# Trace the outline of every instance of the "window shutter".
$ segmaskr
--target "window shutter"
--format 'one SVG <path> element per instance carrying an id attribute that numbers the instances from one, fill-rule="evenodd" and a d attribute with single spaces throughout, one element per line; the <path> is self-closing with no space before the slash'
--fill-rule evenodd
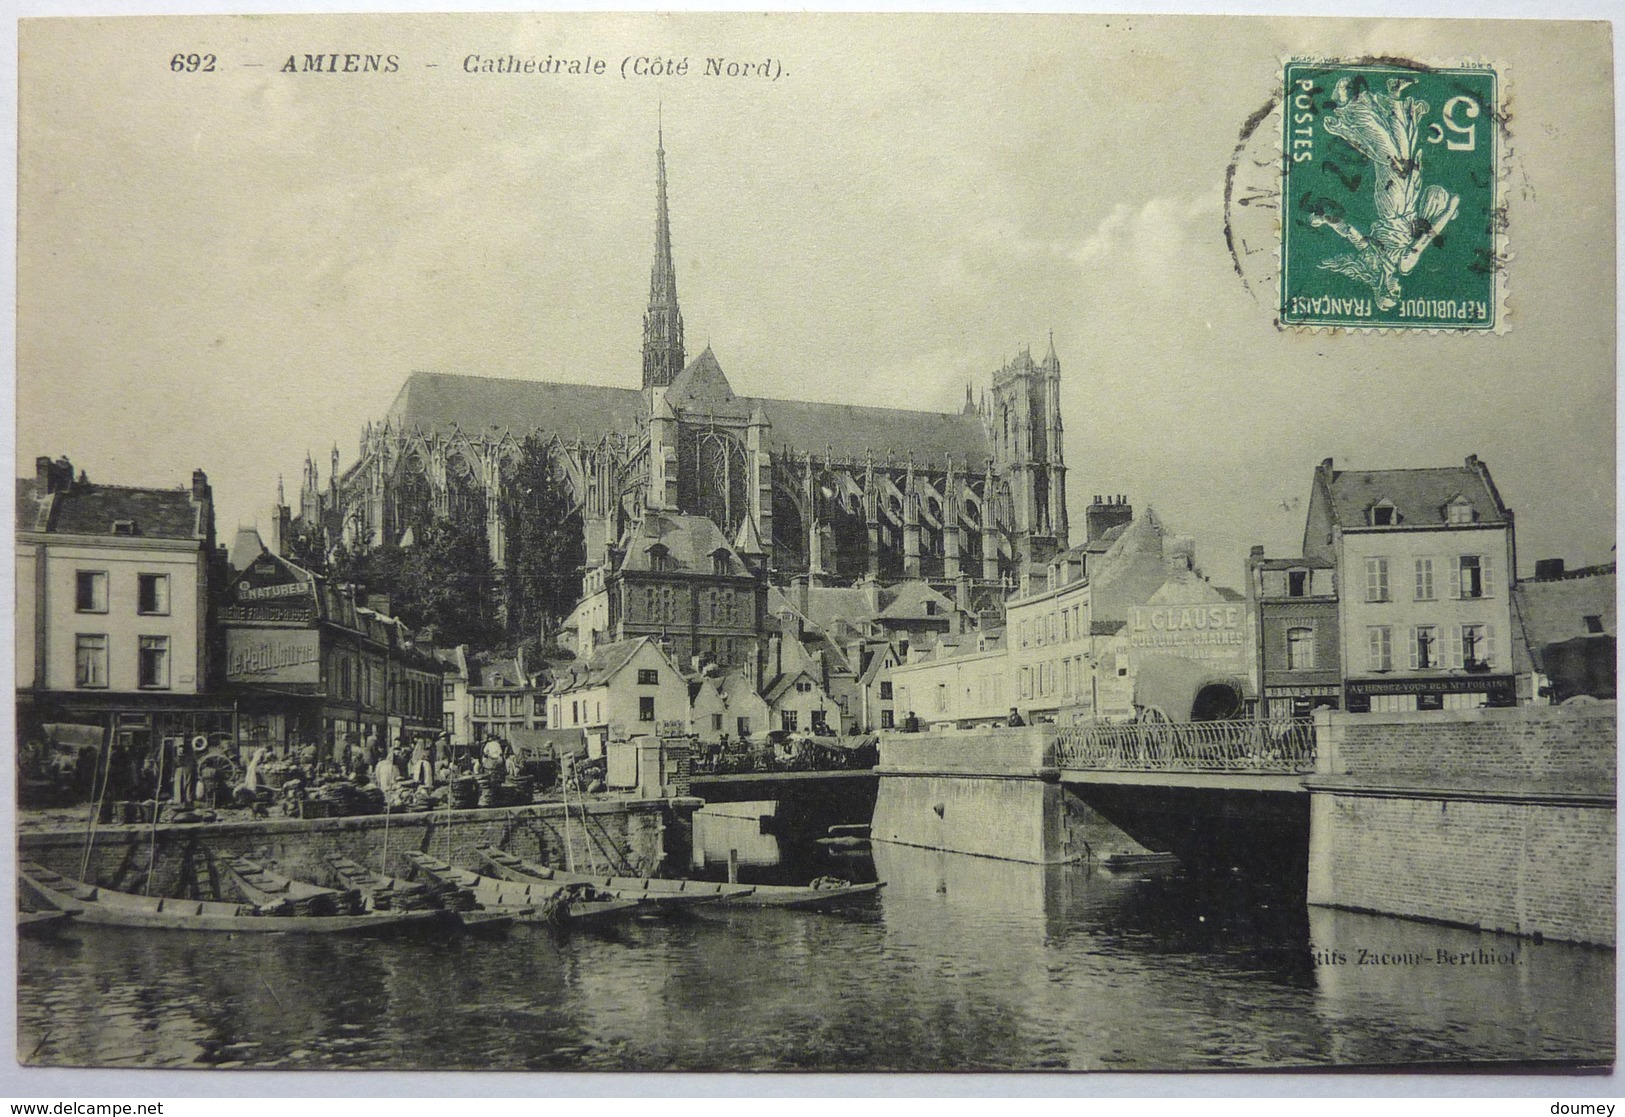
<path id="1" fill-rule="evenodd" d="M 1482 597 L 1488 598 L 1494 596 L 1493 569 L 1492 555 L 1485 554 L 1480 559 Z"/>
<path id="2" fill-rule="evenodd" d="M 1481 661 L 1487 665 L 1493 664 L 1495 657 L 1496 640 L 1495 639 L 1495 626 L 1486 624 L 1484 628 L 1483 648 L 1480 657 Z"/>
<path id="3" fill-rule="evenodd" d="M 1452 556 L 1450 560 L 1451 574 L 1451 581 L 1450 596 L 1454 599 L 1461 599 L 1461 556 Z"/>
<path id="4" fill-rule="evenodd" d="M 1419 630 L 1415 627 L 1410 628 L 1409 651 L 1409 668 L 1413 670 L 1419 669 L 1418 643 L 1419 635 Z"/>
<path id="5" fill-rule="evenodd" d="M 1454 624 L 1451 628 L 1451 640 L 1449 650 L 1449 658 L 1448 665 L 1453 668 L 1461 668 L 1463 664 L 1462 627 Z"/>

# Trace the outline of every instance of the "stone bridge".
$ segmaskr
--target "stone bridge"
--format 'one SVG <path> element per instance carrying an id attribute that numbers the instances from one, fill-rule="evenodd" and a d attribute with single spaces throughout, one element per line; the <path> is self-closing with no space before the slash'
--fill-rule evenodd
<path id="1" fill-rule="evenodd" d="M 1170 851 L 1195 870 L 1237 871 L 1302 887 L 1309 902 L 1611 946 L 1615 935 L 1615 705 L 1606 704 L 1365 715 L 1320 710 L 1312 723 L 1219 723 L 1059 730 L 1053 726 L 883 736 L 873 839 L 1032 863 L 1076 860 L 1090 852 L 1079 836 L 1092 812 L 1150 848 Z"/>

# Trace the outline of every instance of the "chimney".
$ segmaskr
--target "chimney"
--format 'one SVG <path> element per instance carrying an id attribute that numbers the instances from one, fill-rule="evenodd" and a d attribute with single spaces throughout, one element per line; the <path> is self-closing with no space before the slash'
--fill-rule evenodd
<path id="1" fill-rule="evenodd" d="M 202 502 L 208 499 L 210 495 L 210 489 L 205 472 L 201 469 L 194 469 L 192 476 L 192 500 Z"/>
<path id="2" fill-rule="evenodd" d="M 1125 496 L 1118 495 L 1103 499 L 1097 496 L 1092 504 L 1085 508 L 1085 542 L 1096 541 L 1113 528 L 1131 522 L 1133 513 L 1132 508 L 1128 503 Z"/>
<path id="3" fill-rule="evenodd" d="M 290 509 L 280 502 L 272 507 L 270 517 L 269 538 L 266 542 L 267 548 L 273 555 L 286 556 L 286 545 L 291 533 L 291 522 Z"/>
<path id="4" fill-rule="evenodd" d="M 70 459 L 63 457 L 54 461 L 47 456 L 41 456 L 36 459 L 36 483 L 37 493 L 41 496 L 66 491 L 73 486 L 74 472 Z"/>

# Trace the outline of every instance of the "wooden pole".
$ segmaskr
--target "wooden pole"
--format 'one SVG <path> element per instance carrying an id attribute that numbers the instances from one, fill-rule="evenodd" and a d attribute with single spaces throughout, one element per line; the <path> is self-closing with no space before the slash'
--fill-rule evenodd
<path id="1" fill-rule="evenodd" d="M 737 849 L 730 849 L 728 852 L 727 875 L 729 884 L 738 884 L 738 853 Z"/>

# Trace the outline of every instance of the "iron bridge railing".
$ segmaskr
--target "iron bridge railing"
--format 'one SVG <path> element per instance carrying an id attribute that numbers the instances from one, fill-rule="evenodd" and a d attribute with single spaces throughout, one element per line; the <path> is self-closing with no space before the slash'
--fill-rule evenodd
<path id="1" fill-rule="evenodd" d="M 1316 757 L 1316 739 L 1313 719 L 1256 720 L 1181 723 L 1145 722 L 1088 725 L 1060 729 L 1056 745 L 1056 765 L 1061 768 L 1105 770 L 1276 773 L 1307 773 L 1313 771 Z"/>

